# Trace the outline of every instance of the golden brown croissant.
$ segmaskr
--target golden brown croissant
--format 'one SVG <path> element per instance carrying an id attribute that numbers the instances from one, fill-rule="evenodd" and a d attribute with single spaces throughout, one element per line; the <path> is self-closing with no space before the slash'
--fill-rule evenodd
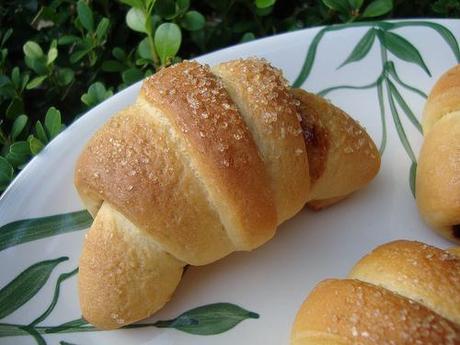
<path id="1" fill-rule="evenodd" d="M 326 280 L 317 285 L 302 305 L 297 315 L 291 334 L 291 345 L 325 344 L 332 345 L 370 344 L 375 345 L 391 344 L 396 345 L 431 344 L 435 345 L 460 344 L 460 257 L 449 252 L 414 241 L 396 241 L 380 246 L 358 262 L 352 270 L 348 279 L 338 280 Z"/>
<path id="2" fill-rule="evenodd" d="M 433 88 L 425 106 L 423 120 L 424 142 L 419 157 L 416 180 L 416 198 L 419 211 L 425 222 L 446 238 L 460 243 L 460 127 L 460 64 L 445 73 L 437 82 Z"/>
<path id="3" fill-rule="evenodd" d="M 149 316 L 160 308 L 169 300 L 180 280 L 184 266 L 208 264 L 238 250 L 252 250 L 272 238 L 278 225 L 298 212 L 311 199 L 329 203 L 367 184 L 379 170 L 380 158 L 374 144 L 361 127 L 339 110 L 316 96 L 290 89 L 279 71 L 260 58 L 226 62 L 212 68 L 193 62 L 184 62 L 162 70 L 145 81 L 135 103 L 112 118 L 88 143 L 77 162 L 75 184 L 84 203 L 95 219 L 86 237 L 80 261 L 79 282 L 80 302 L 84 318 L 100 328 L 116 328 Z M 321 105 L 317 115 L 311 113 L 309 106 Z M 355 179 L 340 179 L 341 173 L 354 175 Z M 332 126 L 327 119 L 328 115 L 338 120 Z"/>

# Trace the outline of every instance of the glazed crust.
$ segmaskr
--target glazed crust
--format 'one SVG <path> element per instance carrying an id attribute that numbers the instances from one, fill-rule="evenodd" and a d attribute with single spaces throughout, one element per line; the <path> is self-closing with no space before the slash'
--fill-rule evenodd
<path id="1" fill-rule="evenodd" d="M 298 212 L 310 198 L 310 172 L 299 112 L 303 102 L 294 97 L 280 72 L 263 60 L 249 58 L 220 65 L 212 72 L 209 67 L 187 61 L 162 70 L 146 80 L 135 103 L 117 114 L 98 131 L 85 147 L 76 165 L 75 185 L 84 203 L 95 219 L 84 243 L 80 264 L 79 289 L 83 317 L 99 328 L 112 329 L 140 320 L 160 309 L 171 297 L 181 277 L 182 268 L 186 265 L 204 265 L 215 261 L 237 250 L 252 250 L 272 238 L 278 225 Z M 335 174 L 328 174 L 327 179 L 337 178 Z"/>
<path id="2" fill-rule="evenodd" d="M 85 238 L 85 242 L 79 265 L 79 293 L 81 309 L 85 319 L 103 329 L 113 329 L 147 317 L 159 309 L 170 299 L 180 280 L 185 263 L 176 259 L 159 247 L 157 242 L 149 237 L 139 233 L 139 229 L 105 201 Z"/>
<path id="3" fill-rule="evenodd" d="M 418 302 L 451 321 L 460 324 L 460 259 L 449 252 L 416 241 L 395 241 L 379 247 L 363 258 L 357 263 L 349 275 L 349 277 L 383 287 L 389 290 Z"/>
<path id="4" fill-rule="evenodd" d="M 369 345 L 391 344 L 404 345 L 422 344 L 427 345 L 452 344 L 460 344 L 460 330 L 459 326 L 443 318 L 429 309 L 417 303 L 393 293 L 383 288 L 356 280 L 347 279 L 345 280 L 326 280 L 317 285 L 303 304 L 298 313 L 294 324 L 291 339 L 291 345 L 314 345 L 318 344 L 339 345 L 352 345 L 356 344 Z"/>
<path id="5" fill-rule="evenodd" d="M 433 88 L 427 101 L 424 112 L 423 126 L 425 138 L 420 152 L 417 170 L 416 183 L 416 198 L 419 211 L 422 217 L 427 224 L 443 236 L 453 241 L 460 243 L 460 191 L 458 187 L 460 182 L 460 126 L 459 122 L 460 116 L 460 64 L 445 73 L 437 82 Z"/>
<path id="6" fill-rule="evenodd" d="M 346 113 L 323 98 L 300 89 L 292 89 L 292 93 L 299 100 L 305 141 L 307 148 L 310 169 L 311 189 L 309 206 L 316 209 L 328 206 L 342 199 L 349 194 L 367 185 L 378 173 L 380 166 L 380 154 L 374 143 L 364 129 Z"/>
<path id="7" fill-rule="evenodd" d="M 310 185 L 308 162 L 305 145 L 302 135 L 302 129 L 297 118 L 299 102 L 292 96 L 286 81 L 282 76 L 281 72 L 260 59 L 242 59 L 219 64 L 211 70 L 222 79 L 226 89 L 233 99 L 252 134 L 267 168 L 275 195 L 279 223 L 293 216 L 302 208 L 309 193 Z"/>
<path id="8" fill-rule="evenodd" d="M 145 81 L 140 95 L 151 105 L 161 110 L 165 117 L 161 119 L 178 136 L 182 137 L 185 142 L 185 150 L 212 202 L 215 206 L 228 233 L 237 248 L 241 250 L 250 250 L 269 240 L 274 234 L 277 223 L 277 212 L 265 167 L 249 130 L 220 80 L 214 76 L 208 68 L 195 62 L 184 62 L 163 70 Z"/>
<path id="9" fill-rule="evenodd" d="M 422 122 L 424 134 L 428 134 L 431 130 L 437 121 L 449 113 L 460 110 L 460 65 L 456 65 L 443 74 L 433 87 L 426 103 L 423 115 L 423 122 Z"/>
<path id="10" fill-rule="evenodd" d="M 333 344 L 369 344 L 376 345 L 393 344 L 397 345 L 408 344 L 460 344 L 460 258 L 446 251 L 414 241 L 396 241 L 378 247 L 359 261 L 348 276 L 352 279 L 336 280 L 326 280 L 317 285 L 300 308 L 292 330 L 291 345 Z"/>

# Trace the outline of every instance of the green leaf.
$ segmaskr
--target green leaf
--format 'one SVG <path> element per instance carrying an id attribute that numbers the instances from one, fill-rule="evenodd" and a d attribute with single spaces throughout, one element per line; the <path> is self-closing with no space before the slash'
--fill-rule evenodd
<path id="1" fill-rule="evenodd" d="M 134 83 L 142 79 L 143 79 L 144 75 L 142 71 L 139 69 L 135 68 L 131 68 L 127 70 L 125 70 L 122 74 L 122 79 L 125 83 L 129 85 Z"/>
<path id="2" fill-rule="evenodd" d="M 0 187 L 6 187 L 10 183 L 13 178 L 14 170 L 13 166 L 7 161 L 4 157 L 0 156 Z"/>
<path id="3" fill-rule="evenodd" d="M 20 244 L 61 234 L 86 229 L 90 227 L 92 222 L 92 216 L 85 210 L 75 212 L 55 215 L 46 217 L 19 220 L 14 222 L 9 223 L 0 227 L 0 251 Z"/>
<path id="4" fill-rule="evenodd" d="M 248 42 L 253 40 L 257 38 L 255 36 L 253 32 L 249 32 L 245 33 L 242 37 L 240 41 L 242 43 Z"/>
<path id="5" fill-rule="evenodd" d="M 0 290 L 0 319 L 1 319 L 10 314 L 29 301 L 46 283 L 53 270 L 59 263 L 69 259 L 66 257 L 61 257 L 54 260 L 41 261 L 29 267 L 21 273 L 14 279 Z"/>
<path id="6" fill-rule="evenodd" d="M 181 21 L 181 26 L 187 30 L 192 31 L 196 31 L 202 29 L 205 25 L 205 19 L 203 15 L 197 11 L 188 11 L 184 16 Z"/>
<path id="7" fill-rule="evenodd" d="M 108 60 L 103 62 L 101 67 L 103 71 L 110 72 L 118 72 L 122 71 L 126 68 L 125 65 L 116 60 Z"/>
<path id="8" fill-rule="evenodd" d="M 376 17 L 381 16 L 388 13 L 389 12 L 393 9 L 393 0 L 375 0 L 369 4 L 364 11 L 362 15 L 363 18 Z"/>
<path id="9" fill-rule="evenodd" d="M 137 50 L 138 54 L 141 58 L 146 59 L 152 60 L 152 55 L 149 42 L 149 40 L 146 36 L 139 44 Z"/>
<path id="10" fill-rule="evenodd" d="M 0 46 L 4 46 L 6 42 L 11 36 L 13 32 L 13 30 L 14 29 L 10 28 L 4 32 L 3 36 L 1 40 Z"/>
<path id="11" fill-rule="evenodd" d="M 6 115 L 8 119 L 13 119 L 24 112 L 24 106 L 23 101 L 19 98 L 14 97 L 11 101 L 6 110 Z"/>
<path id="12" fill-rule="evenodd" d="M 360 40 L 347 58 L 339 67 L 340 68 L 347 64 L 358 61 L 364 58 L 369 52 L 373 45 L 375 37 L 375 31 L 372 27 Z"/>
<path id="13" fill-rule="evenodd" d="M 77 4 L 77 8 L 78 18 L 80 22 L 85 29 L 90 32 L 94 32 L 94 22 L 93 13 L 91 9 L 85 1 L 81 0 L 79 0 Z"/>
<path id="14" fill-rule="evenodd" d="M 412 194 L 415 199 L 416 196 L 416 178 L 417 164 L 416 162 L 412 162 L 410 169 L 409 176 L 409 183 Z"/>
<path id="15" fill-rule="evenodd" d="M 351 8 L 357 10 L 359 10 L 361 7 L 363 3 L 363 0 L 348 0 L 348 2 Z"/>
<path id="16" fill-rule="evenodd" d="M 46 75 L 41 75 L 43 76 L 38 76 L 33 79 L 27 84 L 26 89 L 28 90 L 33 89 L 38 87 L 46 80 L 48 76 Z"/>
<path id="17" fill-rule="evenodd" d="M 58 44 L 61 45 L 67 45 L 72 44 L 80 40 L 81 39 L 77 36 L 73 35 L 62 35 L 58 40 Z"/>
<path id="18" fill-rule="evenodd" d="M 401 36 L 397 34 L 391 32 L 385 31 L 381 31 L 379 37 L 382 37 L 382 42 L 385 47 L 394 55 L 402 60 L 419 65 L 429 76 L 432 76 L 430 72 L 418 50 L 407 40 Z"/>
<path id="19" fill-rule="evenodd" d="M 48 73 L 46 61 L 47 61 L 47 58 L 43 55 L 42 57 L 37 59 L 33 59 L 28 56 L 25 57 L 24 60 L 27 66 L 30 68 L 39 75 L 44 75 Z"/>
<path id="20" fill-rule="evenodd" d="M 68 68 L 59 68 L 56 73 L 56 77 L 58 85 L 62 86 L 66 86 L 71 83 L 74 79 L 75 73 L 72 69 Z"/>
<path id="21" fill-rule="evenodd" d="M 257 8 L 266 8 L 274 5 L 276 1 L 277 0 L 255 0 L 255 4 Z"/>
<path id="22" fill-rule="evenodd" d="M 333 10 L 343 14 L 348 14 L 350 11 L 350 7 L 348 1 L 349 0 L 321 0 L 327 7 Z"/>
<path id="23" fill-rule="evenodd" d="M 111 96 L 113 94 L 111 90 L 106 90 L 105 86 L 101 82 L 97 82 L 89 86 L 87 93 L 83 94 L 81 98 L 81 99 L 83 103 L 90 107 L 92 107 L 100 103 Z"/>
<path id="24" fill-rule="evenodd" d="M 38 139 L 32 135 L 30 135 L 27 141 L 29 144 L 29 148 L 32 154 L 32 155 L 36 155 L 43 149 L 45 145 Z"/>
<path id="25" fill-rule="evenodd" d="M 164 23 L 159 26 L 155 32 L 154 41 L 155 48 L 160 58 L 162 65 L 166 65 L 168 63 L 168 59 L 174 57 L 179 50 L 181 44 L 182 36 L 181 31 L 178 25 L 173 23 Z"/>
<path id="26" fill-rule="evenodd" d="M 176 4 L 177 10 L 179 16 L 184 14 L 185 13 L 186 13 L 190 6 L 190 0 L 176 0 Z"/>
<path id="27" fill-rule="evenodd" d="M 130 28 L 135 31 L 140 32 L 148 33 L 146 29 L 146 18 L 145 14 L 142 9 L 136 8 L 131 8 L 128 12 L 126 16 L 126 22 L 129 28 Z"/>
<path id="28" fill-rule="evenodd" d="M 50 140 L 54 138 L 61 130 L 61 114 L 59 110 L 58 110 L 54 107 L 50 107 L 47 112 L 45 118 L 45 127 L 47 131 L 48 136 Z"/>
<path id="29" fill-rule="evenodd" d="M 123 49 L 119 47 L 114 47 L 112 51 L 112 55 L 118 60 L 120 61 L 124 61 L 126 58 L 126 54 Z"/>
<path id="30" fill-rule="evenodd" d="M 169 20 L 175 18 L 178 13 L 176 13 L 176 5 L 174 0 L 160 0 L 162 1 L 157 1 L 155 4 L 155 12 L 161 17 Z"/>
<path id="31" fill-rule="evenodd" d="M 70 55 L 70 61 L 72 64 L 76 63 L 82 59 L 90 52 L 92 48 L 90 47 L 84 47 L 84 48 L 76 50 Z"/>
<path id="32" fill-rule="evenodd" d="M 272 6 L 268 6 L 270 7 L 260 8 L 256 7 L 254 13 L 255 11 L 256 16 L 262 17 L 270 15 L 273 11 L 274 7 Z"/>
<path id="33" fill-rule="evenodd" d="M 159 321 L 154 324 L 156 327 L 163 328 L 173 328 L 187 333 L 199 335 L 213 335 L 222 333 L 234 327 L 243 320 L 252 318 L 253 319 L 259 318 L 259 315 L 253 312 L 248 311 L 236 305 L 228 303 L 217 303 L 202 306 L 190 310 L 182 314 L 173 320 Z"/>
<path id="34" fill-rule="evenodd" d="M 35 131 L 38 138 L 41 142 L 45 143 L 45 144 L 49 142 L 49 139 L 43 126 L 39 119 L 36 123 L 35 127 Z"/>
<path id="35" fill-rule="evenodd" d="M 110 22 L 108 18 L 104 17 L 105 18 L 102 18 L 98 25 L 96 29 L 96 37 L 99 43 L 100 42 L 105 41 L 110 24 Z"/>
<path id="36" fill-rule="evenodd" d="M 18 141 L 10 145 L 10 147 L 9 151 L 12 153 L 19 155 L 28 155 L 30 152 L 27 143 L 24 141 Z"/>
<path id="37" fill-rule="evenodd" d="M 18 116 L 13 123 L 11 131 L 11 138 L 15 141 L 17 137 L 21 134 L 25 127 L 28 121 L 28 117 L 26 115 L 22 114 Z"/>
<path id="38" fill-rule="evenodd" d="M 143 1 L 141 0 L 121 0 L 119 1 L 132 7 L 133 7 L 141 9 L 143 8 Z"/>
<path id="39" fill-rule="evenodd" d="M 58 50 L 56 48 L 52 47 L 48 52 L 47 57 L 47 65 L 49 65 L 54 62 L 58 55 Z"/>
<path id="40" fill-rule="evenodd" d="M 36 42 L 32 41 L 27 41 L 23 46 L 23 51 L 25 55 L 26 56 L 34 60 L 42 58 L 44 55 L 42 48 Z"/>
<path id="41" fill-rule="evenodd" d="M 21 81 L 21 76 L 20 72 L 19 67 L 18 68 L 17 66 L 13 68 L 11 75 L 11 79 L 13 83 L 17 89 L 20 89 Z"/>

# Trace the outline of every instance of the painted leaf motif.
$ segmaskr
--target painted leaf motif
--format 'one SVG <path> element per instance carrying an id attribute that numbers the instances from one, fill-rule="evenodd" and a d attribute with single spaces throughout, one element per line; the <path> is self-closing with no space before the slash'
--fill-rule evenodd
<path id="1" fill-rule="evenodd" d="M 400 22 L 394 23 L 394 28 L 406 27 L 411 26 L 421 26 L 430 28 L 436 31 L 444 40 L 447 43 L 454 54 L 458 63 L 460 63 L 460 50 L 459 45 L 455 37 L 451 31 L 447 28 L 440 24 L 432 22 L 424 21 L 404 21 Z"/>
<path id="2" fill-rule="evenodd" d="M 298 76 L 294 82 L 292 86 L 295 87 L 301 87 L 308 77 L 311 72 L 314 62 L 319 44 L 324 35 L 328 30 L 327 26 L 317 33 L 313 39 L 309 47 L 304 63 Z"/>
<path id="3" fill-rule="evenodd" d="M 414 198 L 416 197 L 416 179 L 417 163 L 415 162 L 414 161 L 411 165 L 410 169 L 409 178 L 409 182 L 411 191 Z"/>
<path id="4" fill-rule="evenodd" d="M 54 260 L 41 261 L 31 266 L 22 272 L 8 284 L 0 290 L 0 320 L 20 307 L 28 301 L 44 286 L 53 270 L 59 263 L 69 259 L 66 257 L 61 257 Z"/>
<path id="5" fill-rule="evenodd" d="M 75 332 L 89 330 L 95 330 L 95 327 L 94 327 L 89 324 L 84 319 L 80 318 L 80 319 L 73 320 L 57 326 L 51 328 L 45 333 L 58 333 Z"/>
<path id="6" fill-rule="evenodd" d="M 382 44 L 394 55 L 402 60 L 419 65 L 429 76 L 432 76 L 430 72 L 418 50 L 407 40 L 401 36 L 397 34 L 391 32 L 385 31 L 381 31 L 382 40 Z"/>
<path id="7" fill-rule="evenodd" d="M 390 89 L 389 83 L 387 83 L 387 91 L 389 95 L 389 101 L 390 109 L 393 119 L 394 124 L 400 140 L 408 156 L 412 162 L 416 162 L 416 158 L 411 146 L 401 122 L 394 100 L 393 96 Z"/>
<path id="8" fill-rule="evenodd" d="M 401 80 L 392 61 L 388 61 L 385 66 L 385 70 L 391 75 L 396 82 L 405 88 L 417 94 L 426 99 L 427 97 L 426 93 L 425 93 L 419 89 L 408 84 Z"/>
<path id="9" fill-rule="evenodd" d="M 258 314 L 244 309 L 236 305 L 228 303 L 216 303 L 194 308 L 184 313 L 172 320 L 160 321 L 154 324 L 156 327 L 163 328 L 173 328 L 187 333 L 199 335 L 212 335 L 222 333 L 234 327 L 243 320 L 251 318 L 255 319 L 260 318 Z"/>
<path id="10" fill-rule="evenodd" d="M 367 31 L 367 32 L 360 40 L 347 58 L 339 67 L 340 68 L 349 63 L 361 60 L 362 59 L 367 55 L 371 48 L 374 42 L 375 36 L 375 29 L 371 29 Z"/>
<path id="11" fill-rule="evenodd" d="M 60 294 L 60 290 L 62 282 L 78 273 L 78 267 L 70 272 L 64 273 L 62 274 L 58 277 L 54 291 L 54 294 L 51 302 L 49 306 L 42 314 L 29 324 L 29 326 L 34 326 L 45 320 L 54 309 L 57 303 Z"/>
<path id="12" fill-rule="evenodd" d="M 77 212 L 69 213 L 39 218 L 28 219 L 16 221 L 2 226 L 0 228 L 0 251 L 13 246 L 24 243 L 64 233 L 85 229 L 91 225 L 92 221 L 91 215 L 86 211 L 79 211 Z"/>
<path id="13" fill-rule="evenodd" d="M 388 84 L 392 95 L 401 108 L 404 112 L 408 118 L 417 129 L 420 133 L 423 133 L 422 127 L 420 123 L 417 118 L 408 105 L 396 87 L 392 82 L 388 80 Z"/>

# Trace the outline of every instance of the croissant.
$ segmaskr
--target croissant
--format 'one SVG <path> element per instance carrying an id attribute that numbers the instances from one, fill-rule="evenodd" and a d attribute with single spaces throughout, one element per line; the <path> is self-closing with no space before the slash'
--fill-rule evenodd
<path id="1" fill-rule="evenodd" d="M 79 265 L 79 291 L 82 313 L 85 319 L 100 328 L 113 329 L 150 316 L 164 305 L 171 297 L 182 276 L 184 266 L 209 264 L 235 251 L 252 250 L 272 238 L 278 225 L 301 210 L 307 202 L 318 203 L 317 208 L 327 206 L 368 183 L 377 173 L 380 163 L 378 151 L 366 132 L 346 114 L 320 98 L 300 90 L 291 90 L 280 72 L 261 58 L 226 62 L 212 68 L 188 61 L 166 68 L 145 80 L 136 102 L 110 119 L 87 144 L 77 162 L 75 173 L 75 185 L 82 200 L 95 219 L 85 239 Z M 317 114 L 309 107 L 318 107 Z"/>
<path id="2" fill-rule="evenodd" d="M 419 212 L 426 223 L 446 238 L 460 243 L 460 190 L 459 186 L 460 178 L 460 64 L 447 71 L 437 82 L 430 93 L 424 109 L 423 122 L 424 141 L 420 152 L 416 178 L 416 199 Z"/>
<path id="3" fill-rule="evenodd" d="M 291 345 L 323 344 L 334 345 L 369 344 L 376 345 L 391 344 L 396 345 L 431 344 L 435 345 L 460 344 L 460 257 L 452 254 L 458 250 L 450 252 L 415 241 L 396 241 L 380 246 L 358 262 L 349 275 L 348 279 L 336 280 L 326 280 L 318 284 L 305 301 L 298 312 L 291 334 Z"/>

